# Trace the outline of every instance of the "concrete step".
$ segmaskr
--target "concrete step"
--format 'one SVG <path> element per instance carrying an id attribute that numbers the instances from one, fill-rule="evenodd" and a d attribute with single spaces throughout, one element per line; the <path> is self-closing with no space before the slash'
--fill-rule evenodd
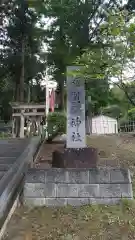
<path id="1" fill-rule="evenodd" d="M 0 171 L 0 181 L 4 175 L 6 172 L 7 171 Z"/>
<path id="2" fill-rule="evenodd" d="M 17 151 L 12 151 L 14 150 L 7 149 L 7 151 L 3 150 L 3 152 L 0 148 L 0 158 L 4 158 L 2 157 L 8 158 L 13 157 L 18 158 L 20 156 L 24 149 L 21 150 L 21 149 Z"/>
<path id="3" fill-rule="evenodd" d="M 15 163 L 16 159 L 16 157 L 7 157 L 9 158 L 5 157 L 0 157 L 0 164 L 11 164 Z"/>
<path id="4" fill-rule="evenodd" d="M 13 164 L 0 164 L 0 172 L 3 171 L 7 171 L 11 168 Z"/>
<path id="5" fill-rule="evenodd" d="M 4 140 L 6 141 L 2 140 L 2 142 L 0 139 L 0 158 L 5 157 L 9 158 L 12 157 L 19 157 L 27 146 L 28 145 L 28 141 L 26 140 L 21 141 L 15 140 Z"/>

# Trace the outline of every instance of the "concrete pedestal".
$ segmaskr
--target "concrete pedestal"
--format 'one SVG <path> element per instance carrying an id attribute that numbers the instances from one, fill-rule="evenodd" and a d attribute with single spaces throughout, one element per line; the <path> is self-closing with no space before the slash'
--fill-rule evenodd
<path id="1" fill-rule="evenodd" d="M 52 167 L 55 168 L 88 168 L 95 167 L 97 166 L 98 156 L 98 152 L 96 148 L 87 147 L 85 148 L 66 148 L 60 151 L 61 150 L 57 150 L 53 152 L 52 163 Z"/>

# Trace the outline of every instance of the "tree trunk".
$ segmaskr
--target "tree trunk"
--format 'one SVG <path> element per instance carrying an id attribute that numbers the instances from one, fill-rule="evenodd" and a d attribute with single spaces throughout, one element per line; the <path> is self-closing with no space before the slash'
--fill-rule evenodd
<path id="1" fill-rule="evenodd" d="M 25 49 L 24 38 L 22 41 L 22 48 L 21 61 L 21 65 L 20 78 L 19 82 L 20 83 L 16 82 L 15 99 L 18 102 L 24 102 L 24 61 Z M 19 137 L 20 135 L 21 128 L 21 124 L 20 117 L 16 117 L 15 128 L 15 133 L 16 137 Z"/>
<path id="2" fill-rule="evenodd" d="M 19 91 L 20 87 L 20 86 L 18 82 L 16 80 L 15 91 L 15 102 L 19 102 L 19 101 L 20 96 L 19 98 L 20 93 L 20 89 Z"/>
<path id="3" fill-rule="evenodd" d="M 64 83 L 62 80 L 59 84 L 59 92 L 60 90 L 59 99 L 60 97 L 59 102 L 59 110 L 62 111 L 63 111 L 65 106 L 64 103 Z"/>
<path id="4" fill-rule="evenodd" d="M 24 102 L 24 64 L 25 50 L 25 41 L 23 37 L 22 42 L 22 46 L 21 61 L 21 67 L 20 82 L 20 100 L 19 98 L 20 102 Z"/>
<path id="5" fill-rule="evenodd" d="M 23 103 L 24 101 L 24 75 L 25 71 L 24 67 L 25 57 L 25 33 L 24 35 L 25 30 L 23 28 L 22 35 L 22 40 L 20 44 L 21 44 L 21 60 L 19 76 L 17 79 L 16 83 L 15 96 L 16 94 L 15 98 L 17 102 Z M 28 7 L 28 5 L 27 0 L 23 0 L 21 3 L 21 18 L 22 16 L 21 20 L 24 28 L 25 28 L 25 16 L 26 10 Z M 16 125 L 15 127 L 16 135 L 18 138 L 21 132 L 21 124 L 20 117 L 18 117 L 17 119 L 16 117 L 16 121 L 15 125 Z"/>
<path id="6" fill-rule="evenodd" d="M 89 2 L 88 0 L 84 0 L 86 1 L 82 4 L 84 4 L 83 13 L 83 26 L 81 32 L 81 38 L 79 42 L 80 52 L 81 56 L 84 52 L 84 49 L 88 47 L 89 43 L 89 16 L 90 18 L 89 13 L 90 15 L 89 10 L 90 12 L 89 7 Z"/>
<path id="7" fill-rule="evenodd" d="M 58 81 L 59 85 L 59 110 L 62 111 L 64 110 L 65 106 L 65 98 L 64 85 L 66 81 L 66 67 L 62 62 L 59 67 Z"/>
<path id="8" fill-rule="evenodd" d="M 84 47 L 88 46 L 89 42 L 89 1 L 87 0 L 85 0 L 84 13 L 84 18 L 83 33 L 83 37 L 82 35 L 83 39 Z"/>
<path id="9" fill-rule="evenodd" d="M 59 69 L 58 74 L 59 91 L 59 110 L 62 111 L 63 111 L 65 106 L 64 101 L 64 85 L 65 81 L 66 71 L 65 56 L 62 54 L 61 54 L 59 59 L 57 63 L 58 69 Z M 63 29 L 63 19 L 60 19 L 59 26 L 60 27 L 59 31 L 59 35 L 61 46 L 65 47 L 65 35 Z"/>
<path id="10" fill-rule="evenodd" d="M 31 91 L 30 84 L 28 82 L 27 91 L 27 103 L 30 103 L 31 99 Z"/>
<path id="11" fill-rule="evenodd" d="M 15 137 L 19 137 L 20 129 L 20 117 L 15 117 L 14 128 L 14 133 Z M 15 102 L 19 102 L 20 98 L 20 84 L 18 82 L 18 77 L 16 81 L 15 92 Z"/>

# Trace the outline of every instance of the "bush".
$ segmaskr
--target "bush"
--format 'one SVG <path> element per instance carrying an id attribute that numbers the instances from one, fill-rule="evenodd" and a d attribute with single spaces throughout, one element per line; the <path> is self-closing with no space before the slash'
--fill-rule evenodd
<path id="1" fill-rule="evenodd" d="M 63 112 L 52 112 L 54 113 L 49 113 L 47 120 L 48 122 L 48 131 L 49 137 L 50 137 L 57 134 L 60 135 L 66 132 L 66 114 Z"/>
<path id="2" fill-rule="evenodd" d="M 0 139 L 4 139 L 11 138 L 12 137 L 11 132 L 0 132 Z"/>

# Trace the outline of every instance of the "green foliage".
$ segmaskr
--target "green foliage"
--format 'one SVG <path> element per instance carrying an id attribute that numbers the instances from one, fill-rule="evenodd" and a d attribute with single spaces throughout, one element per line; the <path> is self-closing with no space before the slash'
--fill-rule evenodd
<path id="1" fill-rule="evenodd" d="M 44 13 L 49 15 L 47 16 L 55 18 L 50 27 L 46 32 L 46 41 L 49 47 L 48 60 L 48 64 L 55 66 L 52 71 L 52 74 L 57 81 L 59 86 L 60 98 L 61 98 L 60 103 L 62 105 L 61 109 L 65 108 L 64 107 L 64 93 L 63 95 L 64 87 L 63 87 L 66 80 L 66 65 L 72 65 L 76 62 L 76 57 L 80 57 L 84 52 L 86 48 L 91 48 L 92 43 L 97 41 L 99 34 L 98 30 L 99 26 L 97 19 L 101 18 L 101 20 L 106 17 L 107 11 L 115 5 L 113 1 L 110 3 L 101 2 L 100 0 L 91 1 L 73 0 L 68 1 L 66 0 L 59 2 L 55 0 L 47 1 L 48 5 L 47 4 L 48 11 Z M 97 75 L 100 79 L 101 71 Z M 99 57 L 96 62 L 100 63 Z M 97 67 L 94 63 L 92 67 Z M 92 24 L 94 20 L 94 25 Z M 96 51 L 96 47 L 94 50 Z M 103 75 L 103 68 L 102 73 Z"/>
<path id="2" fill-rule="evenodd" d="M 108 105 L 109 95 L 109 87 L 108 80 L 106 79 L 94 79 L 90 78 L 92 79 L 87 79 L 85 86 L 86 92 L 86 97 L 89 96 L 91 96 L 92 101 L 91 106 L 91 110 L 94 115 L 98 114 L 100 110 L 101 106 L 104 107 Z"/>
<path id="3" fill-rule="evenodd" d="M 9 138 L 7 139 L 12 138 L 11 132 L 0 132 L 0 139 L 6 139 Z"/>
<path id="4" fill-rule="evenodd" d="M 48 132 L 49 136 L 53 136 L 55 132 L 56 133 L 60 135 L 66 132 L 66 114 L 63 112 L 52 112 L 54 113 L 49 113 L 47 121 L 48 123 Z"/>
<path id="5" fill-rule="evenodd" d="M 118 87 L 119 86 L 114 85 L 113 88 L 110 89 L 109 103 L 109 107 L 106 108 L 108 109 L 104 109 L 110 112 L 108 113 L 114 115 L 114 117 L 119 118 L 127 117 L 128 113 L 128 110 L 130 105 L 128 100 L 123 90 Z"/>
<path id="6" fill-rule="evenodd" d="M 135 11 L 135 1 L 133 0 L 128 0 L 127 4 L 124 6 L 126 7 L 128 11 L 133 12 L 131 11 Z"/>
<path id="7" fill-rule="evenodd" d="M 103 107 L 108 105 L 116 105 L 120 104 L 121 112 L 123 116 L 125 115 L 130 106 L 135 106 L 134 82 L 127 83 L 126 80 L 131 80 L 132 82 L 134 78 L 127 79 L 126 73 L 129 69 L 134 68 L 135 48 L 134 33 L 135 35 L 135 18 L 133 18 L 133 15 L 128 16 L 128 12 L 124 10 L 125 11 L 120 11 L 117 9 L 113 9 L 110 13 L 104 22 L 100 27 L 99 34 L 99 41 L 90 45 L 83 54 L 78 58 L 76 63 L 83 66 L 80 71 L 80 75 L 84 77 L 89 84 L 90 94 L 92 97 L 92 105 Z M 117 86 L 110 90 L 109 87 L 110 84 Z M 128 23 L 126 22 L 128 17 Z M 119 115 L 118 113 L 114 115 Z"/>
<path id="8" fill-rule="evenodd" d="M 129 118 L 135 119 L 135 108 L 131 108 L 133 109 L 128 110 L 128 114 Z"/>
<path id="9" fill-rule="evenodd" d="M 120 11 L 120 1 L 109 1 L 109 2 L 98 0 L 93 1 L 71 0 L 64 0 L 60 1 L 52 0 L 31 0 L 27 1 L 21 0 L 11 0 L 10 3 L 3 1 L 1 12 L 2 24 L 0 38 L 3 46 L 0 56 L 0 74 L 1 78 L 0 85 L 0 103 L 4 108 L 4 101 L 8 106 L 9 102 L 17 99 L 17 92 L 23 87 L 20 85 L 22 70 L 22 44 L 24 39 L 24 74 L 23 78 L 24 82 L 24 100 L 27 101 L 28 89 L 30 89 L 31 95 L 30 100 L 37 101 L 44 100 L 44 94 L 40 86 L 40 81 L 46 67 L 46 61 L 50 68 L 51 74 L 58 83 L 60 96 L 60 109 L 64 109 L 64 84 L 66 80 L 66 65 L 83 64 L 84 68 L 82 74 L 86 80 L 86 96 L 91 96 L 92 100 L 91 108 L 94 114 L 98 113 L 101 107 L 105 107 L 109 105 L 116 105 L 120 104 L 121 109 L 127 109 L 130 100 L 132 106 L 135 101 L 133 100 L 134 92 L 128 85 L 128 87 L 120 76 L 123 71 L 134 58 L 135 54 L 135 43 L 134 39 L 135 29 L 135 25 L 134 18 L 132 22 L 126 20 L 131 20 L 132 14 L 129 17 L 127 11 Z M 113 76 L 119 79 L 118 85 L 126 95 L 122 97 L 122 105 L 119 98 L 111 96 L 109 85 Z M 44 42 L 48 48 L 47 54 L 43 48 Z M 36 79 L 36 86 L 33 87 L 32 80 Z M 46 28 L 48 19 L 51 24 Z M 4 24 L 6 19 L 9 24 Z M 129 1 L 128 5 L 131 5 L 131 1 Z M 123 100 L 128 97 L 128 101 Z"/>
<path id="10" fill-rule="evenodd" d="M 23 87 L 22 91 L 26 94 L 24 100 L 27 101 L 28 85 L 32 86 L 32 81 L 33 79 L 37 80 L 41 78 L 41 74 L 45 68 L 45 61 L 43 53 L 41 57 L 41 50 L 42 42 L 44 35 L 44 30 L 37 26 L 40 16 L 34 9 L 29 8 L 26 1 L 15 0 L 9 7 L 10 7 L 9 11 L 6 11 L 6 8 L 3 8 L 4 14 L 3 21 L 7 18 L 8 24 L 3 25 L 3 30 L 5 35 L 2 39 L 3 48 L 1 50 L 1 54 L 0 77 L 1 75 L 3 85 L 0 91 L 4 92 L 2 96 L 6 95 L 5 93 L 10 93 L 10 101 L 15 101 L 19 100 L 21 88 Z M 22 76 L 22 67 L 24 64 L 24 76 Z M 22 60 L 23 54 L 24 56 L 24 60 Z"/>
<path id="11" fill-rule="evenodd" d="M 102 113 L 110 117 L 115 118 L 117 119 L 121 117 L 122 114 L 120 106 L 116 105 L 111 105 L 102 109 Z"/>

